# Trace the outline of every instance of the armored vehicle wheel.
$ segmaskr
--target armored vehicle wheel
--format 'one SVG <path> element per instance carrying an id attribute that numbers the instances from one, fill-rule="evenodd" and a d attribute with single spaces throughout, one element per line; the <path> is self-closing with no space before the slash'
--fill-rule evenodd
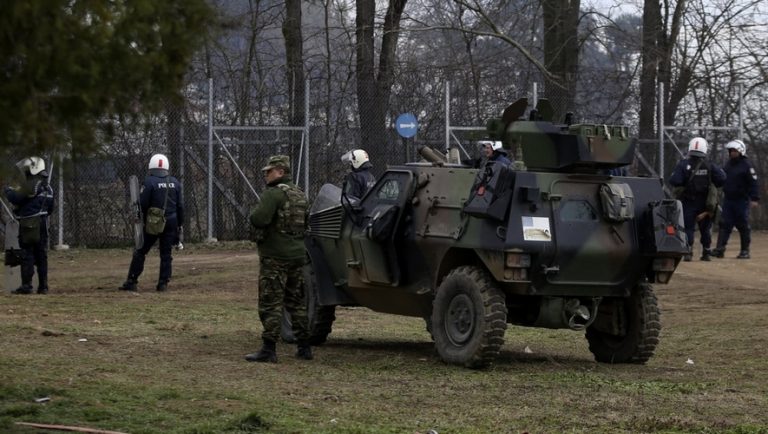
<path id="1" fill-rule="evenodd" d="M 432 331 L 437 350 L 442 359 L 449 363 L 462 365 L 471 368 L 482 368 L 492 363 L 504 341 L 503 338 L 506 327 L 507 310 L 503 293 L 494 285 L 492 280 L 483 269 L 473 266 L 462 266 L 451 271 L 445 278 L 439 287 L 433 304 L 432 323 Z"/>
<path id="2" fill-rule="evenodd" d="M 623 299 L 604 299 L 600 306 L 596 320 L 586 331 L 586 337 L 589 343 L 589 349 L 593 354 L 596 361 L 607 363 L 635 363 L 642 364 L 648 361 L 653 354 L 658 341 L 661 325 L 659 319 L 660 314 L 657 304 L 657 299 L 650 285 L 644 283 L 637 286 L 630 297 Z"/>
<path id="3" fill-rule="evenodd" d="M 309 264 L 304 267 L 304 274 L 307 299 L 307 309 L 311 331 L 310 340 L 310 344 L 314 346 L 321 345 L 327 341 L 327 337 L 331 333 L 333 323 L 335 320 L 335 306 L 319 306 L 316 301 L 317 293 L 314 272 Z M 288 343 L 295 343 L 296 339 L 292 330 L 292 324 L 290 314 L 284 309 L 281 327 L 281 336 L 283 340 Z"/>

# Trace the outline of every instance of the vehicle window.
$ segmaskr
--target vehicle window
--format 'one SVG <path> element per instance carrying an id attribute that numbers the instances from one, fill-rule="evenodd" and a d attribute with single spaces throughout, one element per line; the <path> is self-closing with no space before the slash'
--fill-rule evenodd
<path id="1" fill-rule="evenodd" d="M 589 202 L 585 200 L 572 200 L 562 203 L 560 211 L 560 219 L 563 221 L 597 221 L 597 214 Z"/>
<path id="2" fill-rule="evenodd" d="M 399 182 L 395 179 L 389 179 L 384 182 L 379 189 L 377 193 L 377 198 L 383 200 L 397 200 L 400 193 L 400 186 Z"/>

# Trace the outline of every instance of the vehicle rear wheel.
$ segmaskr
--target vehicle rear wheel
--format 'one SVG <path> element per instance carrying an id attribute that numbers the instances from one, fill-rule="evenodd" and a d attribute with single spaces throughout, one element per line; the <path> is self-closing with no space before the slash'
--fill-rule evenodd
<path id="1" fill-rule="evenodd" d="M 643 364 L 651 358 L 659 341 L 659 333 L 661 329 L 660 314 L 657 303 L 657 299 L 650 284 L 642 283 L 635 288 L 630 297 L 626 298 L 604 299 L 599 308 L 596 320 L 586 331 L 586 337 L 588 341 L 590 350 L 593 354 L 596 361 L 606 363 L 632 363 Z"/>
<path id="2" fill-rule="evenodd" d="M 445 362 L 472 368 L 482 368 L 491 364 L 497 355 L 504 341 L 507 313 L 504 295 L 494 284 L 487 272 L 477 266 L 462 266 L 451 271 L 445 278 L 439 287 L 433 304 L 432 323 L 432 332 L 438 353 Z"/>
<path id="3" fill-rule="evenodd" d="M 316 346 L 324 344 L 327 340 L 328 335 L 332 332 L 332 326 L 335 319 L 335 310 L 336 306 L 320 306 L 317 302 L 317 292 L 315 276 L 311 265 L 308 264 L 304 266 L 304 274 L 307 308 L 311 333 L 309 341 L 311 345 Z M 281 326 L 281 337 L 284 342 L 289 343 L 296 343 L 296 339 L 293 333 L 291 317 L 289 313 L 284 308 Z"/>

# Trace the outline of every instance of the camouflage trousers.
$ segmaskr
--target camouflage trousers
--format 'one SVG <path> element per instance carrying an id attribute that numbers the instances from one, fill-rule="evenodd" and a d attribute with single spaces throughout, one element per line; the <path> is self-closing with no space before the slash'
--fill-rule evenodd
<path id="1" fill-rule="evenodd" d="M 263 326 L 262 338 L 266 340 L 277 341 L 280 337 L 283 308 L 291 315 L 294 336 L 299 340 L 308 340 L 310 335 L 305 293 L 305 287 L 302 271 L 304 259 L 289 261 L 270 258 L 261 258 L 260 266 L 259 293 L 259 316 Z"/>

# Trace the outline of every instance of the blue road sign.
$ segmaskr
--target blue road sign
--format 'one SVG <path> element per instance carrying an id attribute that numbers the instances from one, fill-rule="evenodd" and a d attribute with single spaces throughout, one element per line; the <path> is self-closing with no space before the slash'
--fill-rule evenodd
<path id="1" fill-rule="evenodd" d="M 409 113 L 403 113 L 397 117 L 395 123 L 395 127 L 399 135 L 405 138 L 410 138 L 415 136 L 418 128 L 418 124 L 416 118 L 413 114 Z"/>

